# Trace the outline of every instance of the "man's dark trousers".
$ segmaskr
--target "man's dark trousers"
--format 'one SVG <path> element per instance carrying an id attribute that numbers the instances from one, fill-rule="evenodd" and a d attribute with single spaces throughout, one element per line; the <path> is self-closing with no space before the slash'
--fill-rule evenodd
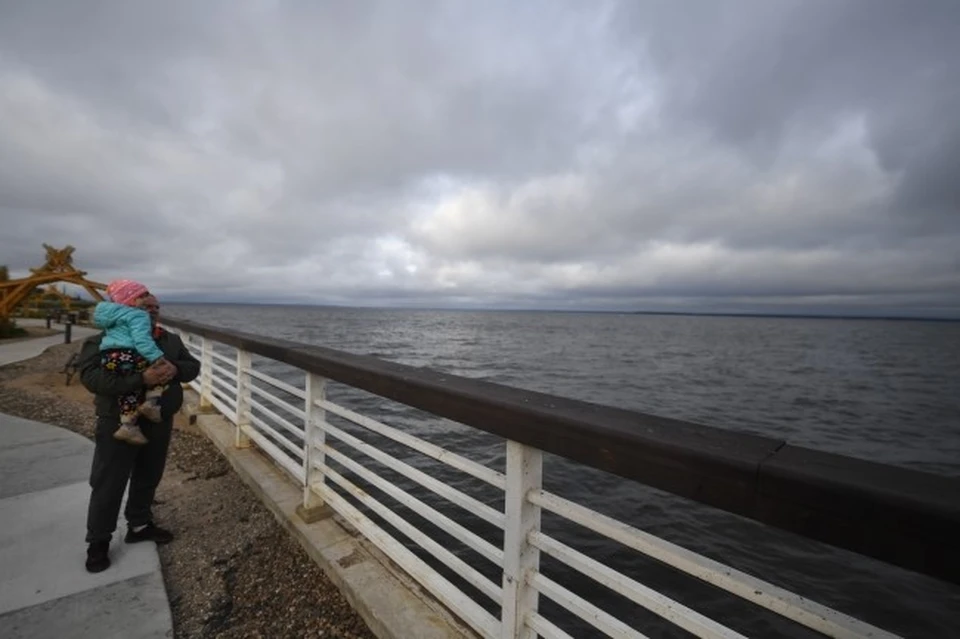
<path id="1" fill-rule="evenodd" d="M 151 507 L 155 493 L 163 474 L 172 430 L 172 416 L 156 424 L 141 418 L 137 422 L 148 441 L 146 445 L 136 446 L 112 438 L 118 424 L 116 417 L 98 417 L 96 425 L 95 446 L 90 482 L 92 493 L 88 510 L 86 542 L 109 541 L 116 527 L 124 492 L 129 482 L 129 493 L 124 513 L 130 527 L 144 525 L 152 521 Z"/>

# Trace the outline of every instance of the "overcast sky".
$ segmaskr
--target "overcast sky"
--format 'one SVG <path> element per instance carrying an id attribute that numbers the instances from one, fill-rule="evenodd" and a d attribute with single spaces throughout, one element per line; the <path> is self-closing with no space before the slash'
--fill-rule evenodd
<path id="1" fill-rule="evenodd" d="M 950 0 L 661 1 L 385 2 L 244 0 L 161 2 L 46 0 L 0 0 L 0 259 L 17 276 L 44 261 L 43 243 L 76 246 L 75 262 L 95 279 L 139 278 L 167 300 L 293 302 L 360 305 L 535 307 L 543 308 L 856 311 L 960 316 L 960 2 Z"/>

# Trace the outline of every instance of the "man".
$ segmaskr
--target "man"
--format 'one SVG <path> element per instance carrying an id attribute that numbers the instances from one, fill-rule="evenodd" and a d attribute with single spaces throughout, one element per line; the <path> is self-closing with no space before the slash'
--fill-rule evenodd
<path id="1" fill-rule="evenodd" d="M 96 422 L 95 447 L 90 480 L 92 491 L 88 511 L 86 540 L 88 544 L 86 569 L 91 572 L 100 572 L 110 567 L 109 544 L 117 525 L 123 494 L 130 483 L 124 515 L 129 525 L 125 540 L 128 544 L 151 540 L 158 544 L 167 543 L 173 539 L 172 533 L 154 524 L 151 509 L 155 493 L 163 474 L 172 430 L 173 415 L 180 409 L 183 399 L 181 384 L 196 379 L 200 370 L 200 362 L 191 355 L 179 337 L 156 326 L 160 307 L 156 297 L 149 295 L 143 299 L 143 307 L 151 316 L 155 342 L 164 353 L 166 362 L 162 361 L 140 374 L 116 375 L 104 370 L 101 365 L 99 346 L 102 335 L 93 336 L 85 341 L 80 351 L 79 366 L 81 381 L 88 390 L 95 394 Z M 113 433 L 119 425 L 118 396 L 161 384 L 168 384 L 160 399 L 161 421 L 156 423 L 140 418 L 138 423 L 149 442 L 143 446 L 134 446 L 114 438 Z"/>

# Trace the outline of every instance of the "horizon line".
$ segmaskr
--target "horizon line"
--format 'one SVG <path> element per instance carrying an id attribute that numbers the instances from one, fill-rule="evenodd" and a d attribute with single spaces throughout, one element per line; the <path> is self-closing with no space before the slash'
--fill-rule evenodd
<path id="1" fill-rule="evenodd" d="M 556 313 L 579 313 L 665 316 L 777 318 L 786 319 L 824 319 L 847 320 L 958 322 L 960 322 L 960 316 L 901 315 L 886 313 L 863 314 L 846 312 L 842 313 L 817 312 L 751 311 L 693 311 L 671 310 L 667 311 L 616 309 L 578 309 L 511 307 L 455 307 L 425 306 L 359 306 L 340 304 L 324 304 L 300 302 L 212 301 L 191 301 L 172 299 L 164 301 L 162 305 L 253 306 L 330 308 L 356 310 L 391 310 L 481 312 L 533 312 Z"/>

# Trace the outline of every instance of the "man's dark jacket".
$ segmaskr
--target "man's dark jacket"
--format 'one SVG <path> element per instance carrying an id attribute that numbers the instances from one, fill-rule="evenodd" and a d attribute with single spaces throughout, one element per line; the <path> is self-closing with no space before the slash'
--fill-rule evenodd
<path id="1" fill-rule="evenodd" d="M 85 340 L 81 349 L 79 358 L 80 377 L 84 386 L 95 395 L 96 414 L 100 417 L 116 417 L 119 421 L 119 407 L 117 399 L 120 395 L 137 392 L 145 389 L 142 374 L 118 375 L 102 370 L 99 347 L 102 333 Z M 180 384 L 192 381 L 198 376 L 200 369 L 200 362 L 192 356 L 178 336 L 160 328 L 159 335 L 155 340 L 167 359 L 178 368 L 177 375 L 169 383 L 160 400 L 161 413 L 164 421 L 170 418 L 180 409 L 183 399 L 183 392 Z"/>

